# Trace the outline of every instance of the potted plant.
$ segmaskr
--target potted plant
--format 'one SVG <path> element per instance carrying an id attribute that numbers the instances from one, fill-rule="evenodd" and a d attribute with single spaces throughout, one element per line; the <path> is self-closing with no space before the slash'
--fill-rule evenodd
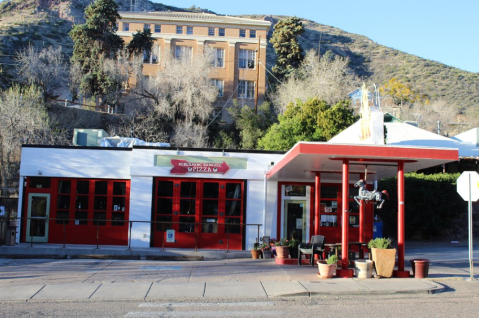
<path id="1" fill-rule="evenodd" d="M 259 259 L 261 254 L 261 250 L 258 243 L 255 243 L 252 250 L 251 249 L 251 254 L 253 259 Z"/>
<path id="2" fill-rule="evenodd" d="M 391 277 L 395 266 L 396 254 L 396 249 L 392 248 L 391 240 L 387 238 L 377 238 L 372 240 L 368 243 L 368 247 L 371 251 L 372 257 L 375 267 L 377 275 L 381 277 Z"/>
<path id="3" fill-rule="evenodd" d="M 289 246 L 289 253 L 292 259 L 293 258 L 298 258 L 298 246 L 300 242 L 297 238 L 296 240 L 296 232 L 293 232 L 289 241 L 287 241 Z"/>
<path id="4" fill-rule="evenodd" d="M 338 257 L 335 255 L 330 255 L 326 261 L 322 260 L 317 260 L 319 275 L 322 278 L 332 278 L 337 269 Z"/>
<path id="5" fill-rule="evenodd" d="M 272 252 L 272 248 L 271 243 L 265 243 L 261 246 L 261 250 L 263 258 L 264 259 L 271 259 Z"/>
<path id="6" fill-rule="evenodd" d="M 276 242 L 275 245 L 276 257 L 280 259 L 288 258 L 289 256 L 289 244 L 290 244 L 288 240 L 284 238 L 283 238 Z"/>

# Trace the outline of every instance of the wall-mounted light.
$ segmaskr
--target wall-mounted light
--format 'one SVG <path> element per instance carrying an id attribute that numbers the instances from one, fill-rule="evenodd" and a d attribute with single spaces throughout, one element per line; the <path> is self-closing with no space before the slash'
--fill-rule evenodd
<path id="1" fill-rule="evenodd" d="M 179 155 L 180 153 L 179 149 L 177 148 L 176 154 Z"/>
<path id="2" fill-rule="evenodd" d="M 226 156 L 226 154 L 224 150 L 222 152 L 222 156 Z"/>
<path id="3" fill-rule="evenodd" d="M 42 170 L 38 169 L 40 170 L 37 171 L 38 175 L 42 175 L 43 171 L 42 173 Z"/>

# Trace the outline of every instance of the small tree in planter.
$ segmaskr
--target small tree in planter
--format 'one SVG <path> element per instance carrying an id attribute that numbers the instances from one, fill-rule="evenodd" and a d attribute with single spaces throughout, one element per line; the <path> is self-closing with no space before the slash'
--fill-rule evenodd
<path id="1" fill-rule="evenodd" d="M 391 277 L 394 269 L 396 256 L 396 249 L 392 248 L 391 240 L 387 238 L 377 238 L 372 240 L 368 243 L 368 247 L 371 251 L 372 257 L 375 267 L 377 275 L 381 277 Z"/>
<path id="2" fill-rule="evenodd" d="M 322 260 L 317 261 L 319 274 L 321 278 L 332 278 L 337 269 L 338 257 L 335 255 L 330 255 L 326 261 L 322 261 Z"/>

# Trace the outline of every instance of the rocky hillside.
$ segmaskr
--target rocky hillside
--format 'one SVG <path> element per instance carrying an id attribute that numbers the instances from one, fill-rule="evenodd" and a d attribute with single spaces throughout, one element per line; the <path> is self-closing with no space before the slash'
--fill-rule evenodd
<path id="1" fill-rule="evenodd" d="M 416 90 L 427 94 L 434 99 L 441 99 L 458 106 L 461 110 L 479 105 L 479 73 L 472 73 L 383 46 L 365 37 L 312 21 L 304 20 L 306 31 L 300 40 L 305 50 L 318 47 L 321 34 L 321 52 L 331 51 L 338 55 L 350 57 L 351 66 L 357 74 L 368 81 L 383 84 L 392 77 L 396 77 L 409 84 Z M 84 8 L 92 1 L 88 0 L 8 0 L 0 3 L 0 73 L 3 75 L 0 80 L 0 85 L 5 86 L 9 84 L 14 73 L 14 54 L 30 43 L 37 46 L 61 45 L 67 57 L 72 51 L 72 42 L 67 33 L 73 24 L 84 22 L 83 14 Z M 175 11 L 207 11 L 200 8 L 183 9 L 143 0 L 138 0 L 137 10 L 156 11 L 168 10 Z M 130 10 L 130 0 L 118 0 L 121 10 Z M 274 53 L 270 48 L 268 56 L 268 67 L 274 66 Z M 274 16 L 269 18 L 274 22 L 284 17 Z M 262 19 L 264 15 L 247 16 Z"/>

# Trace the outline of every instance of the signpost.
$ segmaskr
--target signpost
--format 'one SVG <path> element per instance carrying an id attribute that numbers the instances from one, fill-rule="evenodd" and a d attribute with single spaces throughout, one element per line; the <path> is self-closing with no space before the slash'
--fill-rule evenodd
<path id="1" fill-rule="evenodd" d="M 479 198 L 479 174 L 475 171 L 466 171 L 461 174 L 457 180 L 457 191 L 462 198 L 468 202 L 468 218 L 469 240 L 469 252 L 470 274 L 470 280 L 473 281 L 474 280 L 473 267 L 473 236 L 472 229 L 473 225 L 472 220 L 472 201 L 476 202 Z"/>

